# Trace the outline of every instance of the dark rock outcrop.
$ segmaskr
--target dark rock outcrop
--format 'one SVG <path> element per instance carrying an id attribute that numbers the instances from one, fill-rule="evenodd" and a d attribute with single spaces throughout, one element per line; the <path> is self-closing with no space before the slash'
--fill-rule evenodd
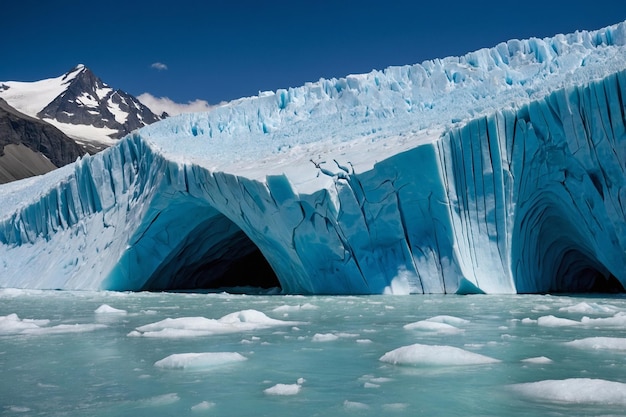
<path id="1" fill-rule="evenodd" d="M 38 119 L 31 117 L 19 112 L 2 99 L 0 99 L 0 183 L 5 183 L 10 181 L 44 173 L 72 162 L 85 153 L 83 148 L 55 127 Z M 15 145 L 7 155 L 4 148 L 8 145 Z M 36 157 L 42 154 L 45 158 Z"/>

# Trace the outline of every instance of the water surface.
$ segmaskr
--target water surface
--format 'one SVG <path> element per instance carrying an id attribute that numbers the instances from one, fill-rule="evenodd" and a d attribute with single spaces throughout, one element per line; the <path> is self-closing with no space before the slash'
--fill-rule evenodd
<path id="1" fill-rule="evenodd" d="M 211 294 L 28 291 L 0 289 L 0 414 L 27 416 L 171 416 L 195 415 L 244 416 L 379 416 L 383 415 L 570 416 L 622 414 L 626 403 L 626 299 L 621 297 L 513 296 L 410 296 L 315 297 Z"/>

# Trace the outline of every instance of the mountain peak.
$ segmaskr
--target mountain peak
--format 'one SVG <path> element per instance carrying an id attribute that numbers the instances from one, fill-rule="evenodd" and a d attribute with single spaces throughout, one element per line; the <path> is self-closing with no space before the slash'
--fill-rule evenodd
<path id="1" fill-rule="evenodd" d="M 0 97 L 5 99 L 14 108 L 30 116 L 47 121 L 83 145 L 90 153 L 111 145 L 133 130 L 161 119 L 134 97 L 120 90 L 112 89 L 83 64 L 79 63 L 63 75 L 53 78 L 32 82 L 10 82 L 0 83 Z"/>
<path id="2" fill-rule="evenodd" d="M 65 81 L 70 81 L 80 74 L 83 73 L 88 72 L 92 72 L 83 64 L 78 64 L 65 73 L 62 77 L 62 81 L 67 82 Z"/>

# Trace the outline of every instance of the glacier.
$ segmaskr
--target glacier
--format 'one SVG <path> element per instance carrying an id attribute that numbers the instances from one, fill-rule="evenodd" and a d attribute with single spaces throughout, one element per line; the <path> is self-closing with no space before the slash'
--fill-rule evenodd
<path id="1" fill-rule="evenodd" d="M 623 291 L 626 284 L 625 172 L 626 154 L 626 22 L 595 31 L 584 31 L 542 39 L 514 40 L 468 54 L 313 83 L 233 101 L 205 113 L 185 114 L 139 129 L 104 151 L 42 176 L 0 186 L 0 287 L 48 289 L 175 290 L 244 286 L 279 286 L 284 294 L 473 293 L 518 293 L 596 291 Z"/>

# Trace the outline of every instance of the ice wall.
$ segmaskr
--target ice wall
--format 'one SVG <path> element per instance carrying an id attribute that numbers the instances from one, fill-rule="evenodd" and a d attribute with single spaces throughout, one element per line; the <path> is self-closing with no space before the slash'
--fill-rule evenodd
<path id="1" fill-rule="evenodd" d="M 259 181 L 168 160 L 148 146 L 138 133 L 108 151 L 80 161 L 69 174 L 34 202 L 5 217 L 0 224 L 2 286 L 49 288 L 100 288 L 125 290 L 203 287 L 257 247 L 272 266 L 285 293 L 381 293 L 396 279 L 404 280 L 413 293 L 452 293 L 465 281 L 488 293 L 590 290 L 614 278 L 626 285 L 626 235 L 623 204 L 624 192 L 626 72 L 620 72 L 588 85 L 558 90 L 517 110 L 503 110 L 455 128 L 436 140 L 384 159 L 367 172 L 353 173 L 349 167 L 339 166 L 332 173 L 332 186 L 309 194 L 297 194 L 286 176 L 274 175 Z"/>
<path id="2" fill-rule="evenodd" d="M 626 26 L 621 24 L 608 29 L 540 40 L 514 41 L 461 57 L 317 83 L 227 105 L 212 112 L 169 119 L 138 131 L 108 150 L 42 177 L 0 186 L 0 287 L 149 290 L 204 288 L 219 285 L 242 273 L 256 278 L 260 268 L 249 260 L 258 252 L 270 266 L 285 293 L 370 294 L 402 288 L 414 293 L 587 291 L 623 289 L 626 282 L 624 194 L 626 81 L 623 47 L 626 42 Z M 436 133 L 421 135 L 425 127 Z"/>

